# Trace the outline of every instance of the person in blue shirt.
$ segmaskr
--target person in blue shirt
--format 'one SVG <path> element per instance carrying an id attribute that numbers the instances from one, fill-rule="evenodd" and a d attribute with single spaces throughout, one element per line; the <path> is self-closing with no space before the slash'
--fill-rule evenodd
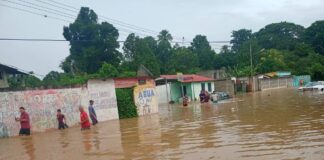
<path id="1" fill-rule="evenodd" d="M 92 124 L 95 125 L 98 123 L 98 122 L 95 110 L 94 109 L 94 101 L 92 100 L 89 101 L 89 105 L 88 109 L 90 117 L 92 121 Z"/>

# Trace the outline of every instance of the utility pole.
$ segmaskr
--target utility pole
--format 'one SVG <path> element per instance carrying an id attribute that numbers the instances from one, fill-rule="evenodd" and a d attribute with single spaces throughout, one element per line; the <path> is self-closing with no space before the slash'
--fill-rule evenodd
<path id="1" fill-rule="evenodd" d="M 250 66 L 251 70 L 251 82 L 252 88 L 251 88 L 254 93 L 254 89 L 253 76 L 253 67 L 252 52 L 252 48 L 251 43 L 252 43 L 250 40 L 250 47 L 249 45 L 250 55 L 250 62 L 251 68 Z"/>
<path id="2" fill-rule="evenodd" d="M 251 72 L 251 78 L 253 74 L 253 67 L 252 54 L 252 50 L 251 41 L 250 43 L 249 49 L 250 51 L 250 58 Z"/>

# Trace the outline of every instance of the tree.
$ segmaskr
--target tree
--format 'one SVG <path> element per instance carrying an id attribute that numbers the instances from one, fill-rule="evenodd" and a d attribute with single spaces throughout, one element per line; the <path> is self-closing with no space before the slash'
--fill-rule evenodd
<path id="1" fill-rule="evenodd" d="M 233 52 L 230 50 L 228 45 L 223 45 L 221 49 L 219 54 L 216 54 L 214 58 L 214 68 L 216 69 L 220 69 L 224 67 L 232 67 L 237 64 L 236 60 L 237 54 Z"/>
<path id="2" fill-rule="evenodd" d="M 47 87 L 56 87 L 60 86 L 60 80 L 61 76 L 59 72 L 55 71 L 50 71 L 43 79 L 43 84 Z"/>
<path id="3" fill-rule="evenodd" d="M 305 41 L 313 47 L 316 52 L 321 54 L 324 55 L 324 20 L 320 21 L 318 21 L 314 22 L 311 26 L 306 29 L 304 37 Z"/>
<path id="4" fill-rule="evenodd" d="M 270 49 L 289 50 L 293 50 L 296 44 L 302 40 L 302 34 L 303 36 L 305 30 L 303 26 L 297 25 L 293 23 L 285 22 L 279 22 L 281 23 L 276 23 L 270 24 L 266 26 L 256 33 L 255 34 L 256 38 L 258 41 L 260 46 L 261 46 L 266 49 Z"/>
<path id="5" fill-rule="evenodd" d="M 232 44 L 232 51 L 236 53 L 237 52 L 238 52 L 241 47 L 242 44 L 247 41 L 251 39 L 252 35 L 252 30 L 244 29 L 239 29 L 241 30 L 233 31 L 231 36 L 232 38 L 233 39 L 229 42 Z"/>
<path id="6" fill-rule="evenodd" d="M 162 30 L 158 36 L 156 56 L 158 58 L 161 69 L 160 69 L 162 74 L 168 73 L 170 70 L 170 57 L 172 57 L 172 47 L 170 41 L 171 43 L 172 38 L 171 34 L 166 30 Z"/>
<path id="7" fill-rule="evenodd" d="M 172 65 L 172 73 L 180 72 L 185 73 L 195 73 L 199 70 L 198 65 L 199 63 L 197 55 L 193 53 L 190 49 L 184 47 L 174 48 L 174 54 L 171 61 Z"/>
<path id="8" fill-rule="evenodd" d="M 136 70 L 141 64 L 143 65 L 152 72 L 153 75 L 158 76 L 160 75 L 160 69 L 159 62 L 146 41 L 147 40 L 141 39 L 140 39 L 136 41 L 136 44 L 134 58 L 134 63 L 136 67 Z"/>
<path id="9" fill-rule="evenodd" d="M 123 48 L 125 59 L 127 61 L 132 61 L 134 59 L 135 49 L 136 41 L 140 38 L 134 35 L 136 34 L 132 33 L 130 34 L 129 34 L 124 43 Z"/>
<path id="10" fill-rule="evenodd" d="M 252 65 L 255 66 L 259 63 L 260 59 L 260 51 L 263 49 L 259 45 L 256 39 L 253 38 L 243 43 L 237 55 L 236 54 L 237 63 L 240 67 L 245 66 L 250 66 L 251 64 L 251 57 L 252 59 Z"/>
<path id="11" fill-rule="evenodd" d="M 75 72 L 96 73 L 101 66 L 105 62 L 111 64 L 116 67 L 120 64 L 122 57 L 121 53 L 117 49 L 119 48 L 119 44 L 117 41 L 119 35 L 117 29 L 112 25 L 106 22 L 102 22 L 100 25 L 97 21 L 98 18 L 95 12 L 86 7 L 82 7 L 78 15 L 76 20 L 67 27 L 65 26 L 63 29 L 63 35 L 70 43 L 70 54 L 61 65 L 62 69 L 66 72 L 70 73 L 72 72 L 71 68 L 75 68 Z"/>
<path id="12" fill-rule="evenodd" d="M 25 86 L 29 88 L 34 88 L 43 86 L 42 85 L 42 81 L 38 78 L 32 75 L 27 75 L 25 78 Z"/>
<path id="13" fill-rule="evenodd" d="M 286 70 L 287 68 L 287 67 L 284 61 L 284 57 L 283 53 L 275 49 L 271 49 L 266 51 L 265 51 L 261 53 L 260 64 L 258 64 L 257 69 L 258 72 L 261 73 L 265 73 L 277 71 Z"/>
<path id="14" fill-rule="evenodd" d="M 100 68 L 98 73 L 101 78 L 110 78 L 117 77 L 119 74 L 116 68 L 112 65 L 105 62 L 104 62 L 101 68 Z"/>
<path id="15" fill-rule="evenodd" d="M 193 40 L 193 41 L 191 44 L 191 48 L 192 52 L 198 56 L 199 62 L 199 68 L 203 69 L 204 70 L 212 69 L 213 67 L 213 61 L 215 53 L 211 48 L 206 36 L 201 35 L 197 35 Z"/>

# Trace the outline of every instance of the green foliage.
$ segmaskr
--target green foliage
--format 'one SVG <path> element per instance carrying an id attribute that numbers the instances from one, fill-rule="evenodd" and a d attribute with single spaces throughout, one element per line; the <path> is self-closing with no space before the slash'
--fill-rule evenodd
<path id="1" fill-rule="evenodd" d="M 159 63 L 156 57 L 146 41 L 144 39 L 140 39 L 136 41 L 136 46 L 135 51 L 134 62 L 137 69 L 141 64 L 143 65 L 153 73 L 153 75 L 158 76 L 160 75 L 160 68 Z"/>
<path id="2" fill-rule="evenodd" d="M 281 23 L 276 23 L 270 24 L 261 29 L 259 32 L 255 33 L 255 35 L 261 47 L 267 49 L 289 50 L 293 50 L 296 44 L 302 40 L 302 37 L 305 31 L 304 27 L 293 23 L 285 22 L 279 22 Z"/>
<path id="3" fill-rule="evenodd" d="M 25 87 L 30 88 L 37 88 L 42 86 L 42 81 L 38 78 L 32 75 L 28 75 L 26 76 L 25 77 Z"/>
<path id="4" fill-rule="evenodd" d="M 270 72 L 277 71 L 287 70 L 288 68 L 285 63 L 284 60 L 284 54 L 279 51 L 275 49 L 272 49 L 265 51 L 262 53 L 261 54 L 260 62 L 257 67 L 257 71 L 260 73 L 266 73 Z"/>
<path id="5" fill-rule="evenodd" d="M 136 77 L 137 72 L 136 74 L 136 72 L 129 71 L 125 71 L 121 73 L 117 76 L 120 77 Z"/>
<path id="6" fill-rule="evenodd" d="M 231 36 L 232 38 L 233 39 L 229 42 L 232 44 L 232 51 L 234 52 L 238 52 L 241 47 L 242 44 L 247 41 L 251 39 L 252 37 L 252 30 L 244 29 L 239 29 L 241 30 L 233 31 Z"/>
<path id="7" fill-rule="evenodd" d="M 191 48 L 192 52 L 198 56 L 199 66 L 200 69 L 205 70 L 212 69 L 213 67 L 213 62 L 212 60 L 214 59 L 215 53 L 211 48 L 206 36 L 201 35 L 197 35 L 193 40 L 193 41 L 191 44 Z"/>
<path id="8" fill-rule="evenodd" d="M 199 70 L 198 66 L 199 62 L 198 60 L 198 56 L 191 51 L 191 50 L 184 47 L 179 47 L 181 48 L 177 48 L 174 50 L 174 54 L 172 58 L 171 56 L 172 72 L 174 74 L 178 72 L 185 73 L 183 74 L 190 73 L 194 73 L 198 71 Z"/>
<path id="9" fill-rule="evenodd" d="M 158 36 L 157 47 L 156 56 L 158 60 L 160 67 L 160 72 L 163 74 L 168 73 L 170 70 L 170 63 L 171 65 L 170 59 L 171 61 L 170 57 L 172 57 L 172 47 L 170 42 L 171 42 L 173 38 L 172 37 L 170 33 L 166 30 L 162 30 Z"/>
<path id="10" fill-rule="evenodd" d="M 104 62 L 111 64 L 116 67 L 120 64 L 122 57 L 121 53 L 117 49 L 119 48 L 119 44 L 117 41 L 119 35 L 117 29 L 112 25 L 106 22 L 98 23 L 96 13 L 88 8 L 82 7 L 75 22 L 70 24 L 68 27 L 64 27 L 63 30 L 64 30 L 63 34 L 66 40 L 70 41 L 70 55 L 62 62 L 61 67 L 66 73 L 93 73 L 97 72 Z"/>
<path id="11" fill-rule="evenodd" d="M 50 72 L 45 76 L 43 80 L 43 84 L 47 87 L 56 87 L 60 86 L 61 76 L 62 75 L 58 72 L 56 71 L 52 71 Z"/>
<path id="12" fill-rule="evenodd" d="M 116 68 L 112 65 L 105 62 L 104 62 L 102 66 L 99 70 L 99 73 L 98 73 L 101 79 L 102 78 L 110 78 L 117 77 L 119 73 L 118 72 Z"/>
<path id="13" fill-rule="evenodd" d="M 324 20 L 320 21 L 318 21 L 314 22 L 311 26 L 307 28 L 305 33 L 304 38 L 306 42 L 306 43 L 311 44 L 314 49 L 316 52 L 321 54 L 324 55 Z"/>
<path id="14" fill-rule="evenodd" d="M 116 89 L 117 104 L 118 108 L 119 118 L 122 119 L 127 118 L 138 117 L 137 111 L 137 107 L 135 106 L 133 98 L 133 89 L 131 88 L 128 88 L 124 89 Z"/>

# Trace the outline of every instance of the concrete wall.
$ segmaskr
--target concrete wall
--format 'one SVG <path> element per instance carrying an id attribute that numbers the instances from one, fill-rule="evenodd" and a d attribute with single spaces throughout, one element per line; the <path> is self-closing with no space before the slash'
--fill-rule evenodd
<path id="1" fill-rule="evenodd" d="M 81 105 L 87 106 L 90 99 L 95 99 L 95 108 L 98 115 L 98 120 L 103 121 L 113 119 L 118 119 L 118 115 L 114 83 L 112 80 L 102 81 L 93 80 L 88 82 L 88 87 L 81 88 L 63 89 L 36 90 L 13 92 L 0 92 L 0 137 L 13 136 L 17 135 L 21 125 L 13 119 L 20 116 L 19 107 L 23 106 L 29 114 L 31 120 L 32 132 L 41 132 L 51 128 L 57 128 L 56 111 L 57 109 L 61 109 L 62 113 L 66 115 L 68 125 L 72 126 L 78 124 L 79 120 L 79 115 L 78 106 Z"/>
<path id="2" fill-rule="evenodd" d="M 292 87 L 293 85 L 293 78 L 291 77 L 286 77 L 282 78 L 277 78 L 263 79 L 259 79 L 259 81 L 258 81 L 260 86 L 259 87 L 261 91 L 264 90 L 278 88 L 283 88 Z"/>
<path id="3" fill-rule="evenodd" d="M 225 92 L 232 96 L 236 95 L 235 94 L 235 90 L 234 83 L 232 80 L 218 80 L 214 82 L 215 88 L 216 91 L 219 92 Z"/>
<path id="4" fill-rule="evenodd" d="M 145 115 L 150 114 L 158 113 L 158 103 L 155 86 L 154 82 L 152 83 L 148 82 L 144 85 L 137 85 L 134 89 L 134 101 L 137 108 L 138 115 L 141 116 Z"/>
<path id="5" fill-rule="evenodd" d="M 166 104 L 171 100 L 170 87 L 170 83 L 168 84 L 156 86 L 156 95 L 158 99 L 158 103 L 161 104 Z"/>

